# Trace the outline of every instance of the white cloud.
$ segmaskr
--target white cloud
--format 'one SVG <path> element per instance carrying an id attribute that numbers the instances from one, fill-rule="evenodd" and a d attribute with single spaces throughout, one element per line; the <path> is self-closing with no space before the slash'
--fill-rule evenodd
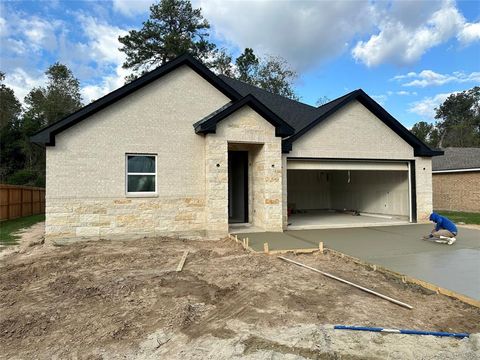
<path id="1" fill-rule="evenodd" d="M 365 41 L 359 41 L 353 49 L 352 54 L 354 58 L 370 67 L 387 62 L 402 64 L 411 64 L 419 60 L 428 50 L 445 42 L 453 37 L 457 37 L 466 44 L 479 38 L 477 24 L 466 23 L 465 18 L 460 14 L 453 1 L 446 0 L 442 2 L 422 2 L 414 1 L 396 2 L 392 4 L 394 10 L 383 12 L 378 22 L 379 33 L 372 35 Z M 400 7 L 402 11 L 395 11 L 395 7 Z"/>
<path id="2" fill-rule="evenodd" d="M 89 52 L 89 60 L 95 60 L 104 63 L 118 64 L 123 62 L 125 58 L 125 54 L 117 50 L 121 45 L 117 37 L 126 35 L 127 31 L 118 27 L 102 22 L 93 17 L 80 15 L 79 20 L 82 25 L 84 34 L 86 35 L 89 41 L 87 45 Z"/>
<path id="3" fill-rule="evenodd" d="M 382 94 L 378 95 L 372 95 L 371 97 L 377 102 L 381 105 L 384 106 L 386 101 L 387 101 L 388 97 L 388 95 Z"/>
<path id="4" fill-rule="evenodd" d="M 96 100 L 116 89 L 124 85 L 125 78 L 129 73 L 129 71 L 124 69 L 119 65 L 113 74 L 104 76 L 101 81 L 95 84 L 87 85 L 82 87 L 81 92 L 83 100 L 87 104 L 94 100 Z"/>
<path id="5" fill-rule="evenodd" d="M 32 88 L 36 87 L 43 86 L 46 80 L 46 76 L 44 74 L 32 73 L 27 73 L 24 69 L 20 68 L 15 68 L 7 74 L 4 82 L 6 86 L 10 87 L 14 92 L 19 101 L 23 102 L 25 97 Z"/>
<path id="6" fill-rule="evenodd" d="M 282 56 L 299 71 L 305 70 L 319 64 L 327 59 L 331 59 L 345 51 L 350 47 L 349 43 L 356 34 L 367 32 L 372 29 L 373 6 L 368 0 L 354 1 L 330 1 L 326 2 L 312 1 L 243 1 L 199 0 L 196 5 L 201 7 L 204 15 L 210 22 L 217 37 L 241 51 L 246 47 L 251 47 L 261 54 L 269 54 Z"/>
<path id="7" fill-rule="evenodd" d="M 423 120 L 433 121 L 435 117 L 435 109 L 445 101 L 451 94 L 454 94 L 458 92 L 453 92 L 451 93 L 444 93 L 438 94 L 432 97 L 426 97 L 419 101 L 414 102 L 410 104 L 408 111 L 416 114 L 421 116 Z"/>
<path id="8" fill-rule="evenodd" d="M 469 23 L 465 24 L 463 28 L 457 37 L 463 44 L 468 44 L 472 42 L 480 40 L 480 22 L 478 23 Z"/>
<path id="9" fill-rule="evenodd" d="M 417 92 L 401 91 L 397 91 L 396 94 L 402 96 L 404 96 L 417 95 Z"/>
<path id="10" fill-rule="evenodd" d="M 463 72 L 455 72 L 451 74 L 443 74 L 437 73 L 432 70 L 424 70 L 419 73 L 411 72 L 405 75 L 398 75 L 391 79 L 399 81 L 408 79 L 412 81 L 403 83 L 402 86 L 409 87 L 417 87 L 438 86 L 450 83 L 460 83 L 475 82 L 480 83 L 480 72 L 474 72 L 467 74 Z"/>
<path id="11" fill-rule="evenodd" d="M 154 2 L 154 0 L 113 0 L 113 9 L 118 12 L 122 13 L 123 15 L 130 16 L 134 16 L 139 14 L 148 12 L 150 7 Z"/>
<path id="12" fill-rule="evenodd" d="M 59 21 L 49 21 L 35 17 L 23 18 L 19 21 L 18 26 L 23 35 L 31 47 L 38 51 L 44 50 L 53 51 L 58 47 L 56 31 L 63 24 Z"/>

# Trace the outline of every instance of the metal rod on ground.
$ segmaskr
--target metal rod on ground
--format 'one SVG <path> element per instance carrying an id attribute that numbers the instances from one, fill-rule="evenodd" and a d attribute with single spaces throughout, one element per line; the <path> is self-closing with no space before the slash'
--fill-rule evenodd
<path id="1" fill-rule="evenodd" d="M 333 329 L 344 330 L 369 331 L 374 332 L 396 333 L 399 334 L 424 335 L 428 335 L 444 337 L 451 337 L 462 338 L 469 337 L 469 333 L 452 333 L 446 332 L 424 331 L 418 330 L 398 329 L 394 329 L 371 327 L 349 326 L 339 325 L 335 325 Z"/>
<path id="2" fill-rule="evenodd" d="M 183 267 L 187 257 L 189 251 L 187 250 L 185 250 L 181 259 L 177 267 L 176 271 L 178 272 L 182 271 Z"/>
<path id="3" fill-rule="evenodd" d="M 387 296 L 374 291 L 346 280 L 325 272 L 321 271 L 317 269 L 293 260 L 287 258 L 282 256 L 278 256 L 278 258 L 283 260 L 297 265 L 311 270 L 319 273 L 325 276 L 350 285 L 354 287 L 374 295 L 396 304 L 409 309 L 413 309 L 413 307 L 407 304 Z"/>

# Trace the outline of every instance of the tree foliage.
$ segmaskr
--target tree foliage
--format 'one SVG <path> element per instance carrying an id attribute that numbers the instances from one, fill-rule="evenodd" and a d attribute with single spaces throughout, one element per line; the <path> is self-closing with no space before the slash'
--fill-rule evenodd
<path id="1" fill-rule="evenodd" d="M 0 130 L 1 130 L 12 124 L 16 123 L 20 114 L 22 109 L 20 103 L 16 97 L 12 89 L 8 88 L 3 82 L 5 79 L 5 74 L 0 71 Z"/>
<path id="2" fill-rule="evenodd" d="M 437 122 L 434 124 L 429 124 L 423 121 L 415 124 L 412 129 L 412 133 L 429 145 L 436 148 L 457 147 L 480 147 L 480 87 L 476 87 L 459 93 L 452 94 L 437 108 L 435 109 Z"/>
<path id="3" fill-rule="evenodd" d="M 210 24 L 203 17 L 200 8 L 194 9 L 190 1 L 186 0 L 163 0 L 150 6 L 150 15 L 148 20 L 144 22 L 141 30 L 131 30 L 127 35 L 118 37 L 122 46 L 119 50 L 125 53 L 127 58 L 122 67 L 133 70 L 133 77 L 140 75 L 153 68 L 162 65 L 180 55 L 187 52 L 206 62 L 217 46 L 208 41 Z"/>
<path id="4" fill-rule="evenodd" d="M 246 48 L 242 54 L 235 61 L 236 69 L 233 73 L 233 77 L 239 80 L 261 88 L 273 93 L 297 100 L 298 98 L 294 89 L 293 84 L 297 76 L 296 72 L 292 70 L 287 62 L 280 57 L 268 56 L 261 58 L 255 55 L 254 51 L 250 48 Z"/>
<path id="5" fill-rule="evenodd" d="M 480 87 L 473 87 L 475 88 L 451 95 L 436 110 L 436 114 L 435 118 L 439 120 L 437 126 L 440 136 L 439 146 L 444 147 L 480 147 Z"/>

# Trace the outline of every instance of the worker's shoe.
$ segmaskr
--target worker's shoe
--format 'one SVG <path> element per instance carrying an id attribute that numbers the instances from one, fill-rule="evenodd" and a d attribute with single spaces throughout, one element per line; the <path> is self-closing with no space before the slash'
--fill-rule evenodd
<path id="1" fill-rule="evenodd" d="M 447 243 L 449 245 L 451 245 L 456 242 L 456 239 L 457 238 L 453 237 L 449 239 Z"/>

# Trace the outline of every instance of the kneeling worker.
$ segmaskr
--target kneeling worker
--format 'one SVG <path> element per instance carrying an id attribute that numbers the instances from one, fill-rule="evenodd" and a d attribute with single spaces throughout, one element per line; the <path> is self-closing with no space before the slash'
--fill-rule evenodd
<path id="1" fill-rule="evenodd" d="M 435 222 L 435 227 L 429 235 L 424 237 L 424 239 L 429 240 L 434 240 L 437 242 L 441 242 L 446 243 L 451 246 L 456 240 L 456 236 L 458 232 L 456 225 L 449 219 L 434 212 L 430 215 L 429 220 Z"/>

